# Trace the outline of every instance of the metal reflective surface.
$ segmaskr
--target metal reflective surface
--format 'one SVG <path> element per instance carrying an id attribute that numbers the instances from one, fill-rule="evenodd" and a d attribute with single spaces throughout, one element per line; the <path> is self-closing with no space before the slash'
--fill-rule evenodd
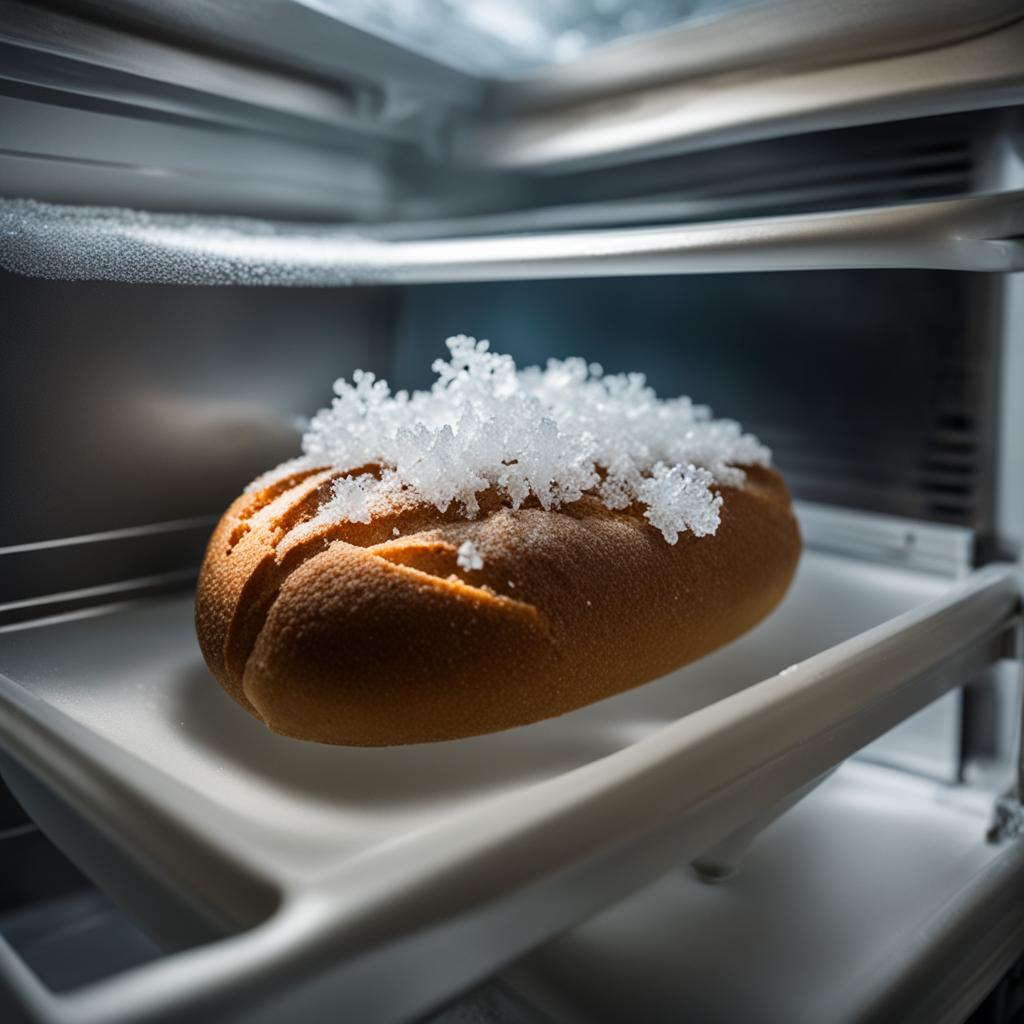
<path id="1" fill-rule="evenodd" d="M 1018 191 L 860 210 L 673 226 L 419 240 L 390 240 L 345 228 L 147 213 L 109 208 L 59 206 L 22 200 L 0 200 L 0 268 L 25 275 L 52 279 L 125 281 L 136 283 L 337 286 L 700 273 L 871 268 L 914 268 L 1003 272 L 1024 268 L 1024 191 Z"/>
<path id="2" fill-rule="evenodd" d="M 960 110 L 976 110 L 1019 103 L 1024 83 L 1024 22 L 1017 21 L 998 30 L 947 45 L 891 57 L 818 67 L 768 68 L 765 72 L 676 80 L 607 96 L 538 108 L 499 118 L 482 118 L 458 128 L 455 149 L 460 160 L 483 166 L 546 173 L 563 168 L 635 162 L 640 156 L 690 151 L 831 128 L 928 116 Z"/>

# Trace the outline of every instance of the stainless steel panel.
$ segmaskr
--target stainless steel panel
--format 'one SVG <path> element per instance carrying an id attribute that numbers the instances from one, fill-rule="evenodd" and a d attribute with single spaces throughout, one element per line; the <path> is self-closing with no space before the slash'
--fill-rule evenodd
<path id="1" fill-rule="evenodd" d="M 74 7 L 100 22 L 139 25 L 163 38 L 188 40 L 204 48 L 213 47 L 230 54 L 239 54 L 329 81 L 358 81 L 376 84 L 383 91 L 390 92 L 399 111 L 405 101 L 438 97 L 455 104 L 472 103 L 481 94 L 481 84 L 470 76 L 409 51 L 389 41 L 349 26 L 313 0 L 189 0 L 188 4 L 167 3 L 162 0 L 77 0 Z"/>
<path id="2" fill-rule="evenodd" d="M 570 61 L 519 74 L 508 82 L 495 85 L 494 98 L 499 105 L 513 108 L 562 106 L 594 95 L 624 94 L 656 82 L 720 78 L 728 74 L 777 74 L 778 69 L 836 67 L 904 53 L 938 48 L 960 39 L 982 34 L 1021 18 L 1021 10 L 1016 0 L 903 0 L 896 4 L 883 0 L 863 0 L 855 5 L 839 0 L 773 0 L 769 3 L 751 2 L 723 12 L 697 7 L 684 22 L 608 45 Z"/>
<path id="3" fill-rule="evenodd" d="M 1018 104 L 1024 95 L 1024 22 L 1018 21 L 1000 29 L 947 45 L 897 56 L 826 67 L 790 68 L 767 67 L 764 71 L 673 81 L 608 96 L 467 123 L 458 128 L 453 151 L 459 161 L 496 168 L 514 168 L 543 173 L 572 166 L 593 166 L 636 161 L 637 156 L 684 152 L 812 131 Z"/>
<path id="4" fill-rule="evenodd" d="M 388 373 L 395 294 L 388 289 L 327 291 L 209 289 L 41 282 L 0 274 L 0 298 L 5 314 L 5 334 L 0 359 L 0 449 L 6 482 L 0 494 L 0 604 L 197 566 L 212 521 L 254 476 L 296 453 L 304 417 L 329 401 L 331 380 L 360 366 Z"/>

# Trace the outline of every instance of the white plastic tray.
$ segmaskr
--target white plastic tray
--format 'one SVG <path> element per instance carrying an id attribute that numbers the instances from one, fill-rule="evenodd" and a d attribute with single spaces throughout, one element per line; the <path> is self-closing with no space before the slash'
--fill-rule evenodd
<path id="1" fill-rule="evenodd" d="M 67 995 L 49 994 L 1 944 L 0 963 L 12 1008 L 27 1019 L 82 1021 L 224 1020 L 228 1007 L 250 1019 L 273 1020 L 336 1000 L 355 1021 L 398 1021 L 423 1010 L 683 859 L 692 860 L 806 786 L 859 748 L 1000 655 L 1019 613 L 1020 582 L 1010 568 L 991 568 L 959 582 L 807 553 L 791 594 L 771 619 L 730 647 L 670 677 L 562 718 L 493 736 L 422 747 L 364 750 L 321 747 L 276 737 L 238 709 L 205 673 L 193 636 L 191 598 L 153 600 L 2 631 L 0 641 L 0 741 L 7 779 L 38 820 L 100 881 L 184 951 Z"/>

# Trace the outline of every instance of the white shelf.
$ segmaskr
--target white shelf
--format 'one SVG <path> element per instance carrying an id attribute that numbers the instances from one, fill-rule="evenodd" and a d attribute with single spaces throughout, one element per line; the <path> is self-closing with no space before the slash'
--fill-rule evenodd
<path id="1" fill-rule="evenodd" d="M 790 596 L 773 616 L 741 640 L 679 673 L 573 714 L 517 730 L 454 743 L 374 750 L 320 747 L 276 737 L 236 708 L 207 675 L 194 641 L 191 598 L 146 601 L 0 630 L 0 737 L 5 777 L 36 819 L 109 890 L 173 940 L 187 946 L 230 933 L 230 941 L 214 941 L 59 998 L 43 990 L 0 943 L 0 970 L 23 1016 L 77 1024 L 192 1019 L 226 1003 L 248 1013 L 258 1004 L 270 1020 L 303 1013 L 304 999 L 326 994 L 367 1024 L 408 1019 L 679 863 L 696 858 L 806 787 L 860 748 L 1003 654 L 1007 634 L 1019 620 L 1020 580 L 1012 567 L 994 567 L 957 581 L 808 552 Z"/>

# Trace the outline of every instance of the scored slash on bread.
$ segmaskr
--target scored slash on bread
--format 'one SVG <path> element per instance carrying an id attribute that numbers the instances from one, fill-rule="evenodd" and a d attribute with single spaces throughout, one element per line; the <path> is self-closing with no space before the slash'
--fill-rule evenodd
<path id="1" fill-rule="evenodd" d="M 218 524 L 208 546 L 197 590 L 196 622 L 200 645 L 212 674 L 239 704 L 279 734 L 328 743 L 372 746 L 447 740 L 523 725 L 569 711 L 639 685 L 703 656 L 757 624 L 784 596 L 799 558 L 800 540 L 785 484 L 775 469 L 749 464 L 743 487 L 715 487 L 726 499 L 714 536 L 683 535 L 670 546 L 637 507 L 613 511 L 592 495 L 550 512 L 529 503 L 514 511 L 496 494 L 480 494 L 481 513 L 473 519 L 420 502 L 377 513 L 366 523 L 317 520 L 340 471 L 301 470 L 238 498 Z M 483 558 L 482 568 L 467 572 L 459 565 L 458 550 L 468 539 Z"/>

